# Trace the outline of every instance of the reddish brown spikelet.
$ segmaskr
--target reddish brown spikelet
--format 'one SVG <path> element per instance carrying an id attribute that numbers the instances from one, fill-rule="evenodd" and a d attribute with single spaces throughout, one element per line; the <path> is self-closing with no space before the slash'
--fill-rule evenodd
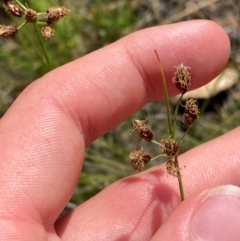
<path id="1" fill-rule="evenodd" d="M 172 176 L 177 177 L 179 178 L 180 176 L 180 169 L 176 167 L 176 162 L 175 164 L 174 160 L 170 160 L 166 162 L 166 169 L 168 174 Z"/>
<path id="2" fill-rule="evenodd" d="M 13 36 L 18 30 L 16 27 L 9 25 L 0 25 L 0 36 L 6 37 Z"/>
<path id="3" fill-rule="evenodd" d="M 179 151 L 179 145 L 175 140 L 170 137 L 168 139 L 164 139 L 160 140 L 160 144 L 162 144 L 163 148 L 163 152 L 168 156 L 177 156 Z"/>
<path id="4" fill-rule="evenodd" d="M 46 19 L 48 25 L 51 25 L 55 23 L 60 19 L 65 16 L 71 11 L 64 6 L 61 7 L 57 6 L 56 6 L 54 7 L 49 8 L 46 12 L 47 17 L 47 21 Z"/>
<path id="5" fill-rule="evenodd" d="M 187 69 L 190 67 L 186 67 L 182 64 L 178 65 L 180 66 L 177 66 L 176 72 L 174 73 L 173 82 L 180 91 L 182 94 L 186 93 L 189 87 L 191 78 L 190 74 Z"/>
<path id="6" fill-rule="evenodd" d="M 184 123 L 188 123 L 186 124 L 191 125 L 199 118 L 199 114 L 200 112 L 198 107 L 198 103 L 196 99 L 189 99 L 188 101 L 187 99 L 185 106 L 185 110 L 184 112 L 182 122 Z"/>
<path id="7" fill-rule="evenodd" d="M 25 20 L 29 23 L 33 23 L 37 22 L 37 15 L 38 17 L 37 11 L 36 11 L 32 9 L 27 9 L 25 12 Z"/>
<path id="8" fill-rule="evenodd" d="M 15 4 L 10 2 L 6 2 L 5 4 L 4 2 L 5 11 L 9 13 L 14 16 L 19 17 L 21 17 L 23 15 L 24 11 L 19 6 Z"/>
<path id="9" fill-rule="evenodd" d="M 53 27 L 47 26 L 46 26 L 42 28 L 41 31 L 42 35 L 46 40 L 51 38 L 54 34 L 55 33 L 53 29 L 51 28 Z"/>
<path id="10" fill-rule="evenodd" d="M 142 139 L 146 140 L 147 142 L 151 142 L 153 138 L 153 132 L 150 127 L 146 125 L 147 120 L 134 120 L 132 131 L 132 132 L 135 131 L 139 134 L 139 138 Z"/>
<path id="11" fill-rule="evenodd" d="M 131 151 L 130 156 L 129 154 L 129 158 L 132 164 L 132 166 L 135 170 L 140 171 L 141 171 L 142 168 L 151 160 L 151 156 L 146 152 L 145 151 L 142 147 L 141 149 L 137 151 L 138 150 Z"/>

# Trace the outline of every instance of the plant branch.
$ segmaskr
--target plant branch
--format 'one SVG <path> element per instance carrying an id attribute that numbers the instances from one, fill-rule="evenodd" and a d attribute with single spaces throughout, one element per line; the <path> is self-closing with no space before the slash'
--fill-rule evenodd
<path id="1" fill-rule="evenodd" d="M 190 124 L 186 132 L 184 133 L 179 142 L 179 146 L 180 145 L 184 138 L 190 130 L 193 124 L 191 126 Z"/>
<path id="2" fill-rule="evenodd" d="M 162 63 L 156 50 L 154 50 L 157 57 L 159 63 L 159 67 L 162 79 L 163 86 L 165 98 L 165 101 L 167 113 L 168 124 L 170 136 L 174 135 L 173 134 L 173 130 L 170 111 L 170 106 L 168 92 L 167 87 L 166 80 L 163 67 Z"/>
<path id="3" fill-rule="evenodd" d="M 15 0 L 17 4 L 25 10 L 27 9 L 26 6 L 23 5 L 20 1 L 16 0 Z"/>
<path id="4" fill-rule="evenodd" d="M 182 177 L 180 171 L 180 169 L 178 161 L 178 156 L 177 156 L 173 159 L 175 159 L 175 163 L 176 167 L 179 171 L 179 174 L 177 178 L 178 178 L 179 187 L 181 199 L 181 201 L 184 201 L 185 198 L 183 185 L 182 181 Z"/>
<path id="5" fill-rule="evenodd" d="M 151 157 L 151 161 L 152 161 L 158 158 L 163 157 L 170 157 L 165 154 L 161 154 L 156 156 L 152 158 Z"/>
<path id="6" fill-rule="evenodd" d="M 161 143 L 154 140 L 151 140 L 151 142 L 159 146 L 163 146 Z"/>
<path id="7" fill-rule="evenodd" d="M 177 117 L 180 105 L 184 94 L 181 94 L 181 95 L 177 103 L 177 107 L 176 105 L 173 121 L 173 134 L 172 138 L 175 139 L 175 135 L 176 127 Z"/>
<path id="8" fill-rule="evenodd" d="M 48 55 L 45 45 L 43 42 L 42 38 L 39 33 L 38 28 L 37 30 L 36 24 L 33 24 L 35 29 L 35 31 L 37 34 L 38 39 L 43 51 L 44 56 L 45 60 L 47 66 L 49 71 L 52 69 L 51 64 L 51 62 Z"/>

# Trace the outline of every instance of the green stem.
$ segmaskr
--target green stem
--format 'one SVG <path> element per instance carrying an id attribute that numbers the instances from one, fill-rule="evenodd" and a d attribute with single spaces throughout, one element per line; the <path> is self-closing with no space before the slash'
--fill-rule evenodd
<path id="1" fill-rule="evenodd" d="M 38 12 L 37 15 L 40 16 L 46 15 L 46 12 Z"/>
<path id="2" fill-rule="evenodd" d="M 152 161 L 158 158 L 163 157 L 169 157 L 165 154 L 161 154 L 159 155 L 158 155 L 152 158 L 151 161 Z"/>
<path id="3" fill-rule="evenodd" d="M 180 169 L 178 161 L 178 157 L 176 155 L 175 159 L 176 167 L 179 171 L 178 180 L 180 193 L 181 199 L 181 201 L 184 201 L 185 198 L 183 185 L 182 181 L 181 172 L 180 174 Z"/>
<path id="4" fill-rule="evenodd" d="M 187 130 L 183 135 L 179 142 L 179 146 L 180 145 L 184 138 L 187 134 L 191 128 L 193 124 L 189 126 Z"/>
<path id="5" fill-rule="evenodd" d="M 37 28 L 36 24 L 33 24 L 35 29 L 36 34 L 37 32 L 37 37 L 41 46 L 43 51 L 44 57 L 47 67 L 49 71 L 52 69 L 51 62 L 48 55 L 45 45 L 43 42 L 42 37 L 41 37 Z"/>
<path id="6" fill-rule="evenodd" d="M 180 105 L 184 94 L 181 94 L 181 95 L 177 103 L 177 107 L 176 105 L 173 121 L 173 134 L 172 138 L 175 139 L 175 135 L 176 127 L 177 117 Z"/>
<path id="7" fill-rule="evenodd" d="M 21 25 L 17 27 L 18 30 L 23 27 L 26 23 L 26 21 L 24 21 Z"/>
<path id="8" fill-rule="evenodd" d="M 163 146 L 161 143 L 154 140 L 151 140 L 151 142 L 159 146 Z"/>
<path id="9" fill-rule="evenodd" d="M 176 126 L 176 122 L 178 110 L 182 99 L 182 94 L 175 110 L 174 118 L 174 122 L 173 124 L 171 120 L 170 107 L 168 93 L 167 87 L 166 80 L 162 63 L 156 50 L 155 49 L 155 53 L 158 59 L 159 65 L 160 70 L 162 79 L 164 92 L 166 105 L 167 114 L 168 122 L 169 132 L 172 138 L 174 139 Z M 183 201 L 185 197 L 184 196 L 184 190 L 183 186 L 182 179 L 181 175 L 178 160 L 178 156 L 174 157 L 176 167 L 179 171 L 178 179 L 180 194 L 182 202 Z M 161 157 L 165 154 L 161 154 L 161 155 L 155 157 L 150 160 L 153 160 L 159 157 Z"/>
<path id="10" fill-rule="evenodd" d="M 27 9 L 20 1 L 16 0 L 15 0 L 17 4 L 25 10 Z"/>
<path id="11" fill-rule="evenodd" d="M 159 63 L 159 67 L 162 79 L 163 86 L 165 98 L 165 101 L 167 113 L 168 124 L 170 136 L 174 135 L 173 134 L 173 130 L 170 111 L 170 106 L 168 92 L 167 87 L 166 80 L 163 67 L 162 63 L 156 50 L 154 50 L 157 57 Z"/>

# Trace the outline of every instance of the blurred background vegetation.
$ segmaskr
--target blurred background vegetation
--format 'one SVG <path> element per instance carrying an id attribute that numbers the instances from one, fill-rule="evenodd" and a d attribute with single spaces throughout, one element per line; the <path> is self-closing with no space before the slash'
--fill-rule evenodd
<path id="1" fill-rule="evenodd" d="M 64 5 L 71 10 L 70 14 L 53 27 L 56 34 L 50 41 L 43 40 L 51 60 L 51 68 L 55 68 L 108 44 L 134 31 L 151 26 L 182 21 L 192 19 L 210 19 L 220 24 L 228 34 L 232 45 L 232 50 L 228 65 L 229 75 L 222 74 L 218 79 L 224 83 L 232 83 L 231 85 L 222 89 L 217 93 L 200 96 L 201 110 L 201 118 L 186 137 L 181 149 L 182 152 L 227 132 L 240 124 L 240 84 L 239 79 L 240 57 L 240 19 L 240 0 L 203 0 L 199 1 L 187 0 L 113 0 L 92 0 L 72 1 L 54 0 L 42 1 L 24 0 L 23 3 L 27 2 L 28 6 L 42 12 L 52 6 L 60 6 Z M 146 144 L 139 143 L 136 135 L 129 135 L 133 119 L 147 119 L 156 136 L 167 138 L 166 115 L 164 104 L 157 102 L 148 104 L 128 120 L 94 142 L 87 148 L 83 170 L 71 202 L 78 204 L 88 199 L 113 182 L 119 179 L 135 173 L 128 159 L 130 150 L 137 149 Z M 12 38 L 0 38 L 0 114 L 3 115 L 14 100 L 27 85 L 50 70 L 49 66 L 46 64 L 41 46 L 32 26 L 26 25 Z M 0 10 L 0 24 L 7 24 L 20 23 L 9 16 L 1 5 Z M 153 155 L 159 154 L 159 149 L 153 145 L 147 145 L 146 149 Z M 185 128 L 181 121 L 181 116 L 179 116 L 179 137 L 184 133 Z M 146 168 L 161 163 L 161 159 L 149 164 Z"/>

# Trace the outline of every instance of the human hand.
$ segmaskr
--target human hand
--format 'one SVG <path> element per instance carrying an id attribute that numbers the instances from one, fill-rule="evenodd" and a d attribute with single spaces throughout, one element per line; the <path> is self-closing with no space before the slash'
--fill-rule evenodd
<path id="1" fill-rule="evenodd" d="M 164 66 L 167 79 L 171 80 L 173 67 L 182 62 L 192 69 L 192 88 L 196 88 L 208 82 L 221 72 L 228 60 L 230 48 L 228 37 L 217 24 L 207 21 L 190 21 L 181 23 L 151 28 L 134 33 L 104 48 L 54 70 L 36 81 L 24 90 L 1 120 L 0 125 L 1 139 L 1 206 L 1 229 L 0 234 L 1 240 L 53 241 L 58 240 L 113 240 L 117 241 L 136 240 L 159 240 L 170 241 L 203 240 L 203 235 L 207 235 L 204 240 L 237 240 L 240 222 L 238 212 L 240 205 L 240 191 L 238 187 L 228 186 L 212 189 L 213 186 L 231 184 L 240 185 L 239 156 L 239 139 L 240 129 L 236 129 L 225 135 L 190 151 L 179 157 L 180 164 L 188 167 L 183 176 L 186 200 L 181 204 L 176 179 L 167 177 L 164 164 L 116 182 L 63 218 L 56 221 L 72 194 L 81 171 L 85 149 L 88 144 L 124 120 L 148 102 L 163 98 L 159 71 L 154 49 L 158 51 Z M 197 213 L 204 199 L 203 209 L 210 213 L 211 220 Z M 169 90 L 171 95 L 177 94 L 177 90 L 170 83 Z M 217 215 L 215 207 L 228 209 Z M 232 220 L 230 232 L 226 231 L 228 220 Z M 206 227 L 200 225 L 204 220 Z M 219 225 L 214 231 L 215 224 Z M 210 194 L 214 197 L 207 198 Z M 204 206 L 208 201 L 209 206 Z"/>

